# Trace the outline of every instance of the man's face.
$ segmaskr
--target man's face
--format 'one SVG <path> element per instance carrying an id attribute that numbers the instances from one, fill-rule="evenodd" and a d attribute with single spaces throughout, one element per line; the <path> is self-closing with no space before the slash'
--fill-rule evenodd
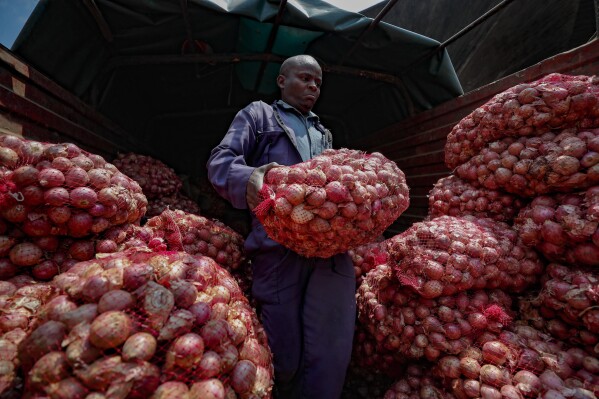
<path id="1" fill-rule="evenodd" d="M 281 90 L 281 96 L 282 100 L 294 107 L 306 115 L 314 106 L 320 94 L 320 87 L 322 83 L 322 72 L 320 66 L 314 63 L 301 63 L 303 64 L 291 65 L 284 75 L 279 75 L 276 82 Z"/>

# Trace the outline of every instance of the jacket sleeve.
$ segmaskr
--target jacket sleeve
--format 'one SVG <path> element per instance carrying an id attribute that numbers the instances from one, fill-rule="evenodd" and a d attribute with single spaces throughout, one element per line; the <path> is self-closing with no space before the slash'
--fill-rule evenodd
<path id="1" fill-rule="evenodd" d="M 234 208 L 247 209 L 246 189 L 249 178 L 256 167 L 249 166 L 247 161 L 254 151 L 256 146 L 256 137 L 257 127 L 255 114 L 252 110 L 252 104 L 237 113 L 230 126 L 228 131 L 218 146 L 213 149 L 207 162 L 208 178 L 218 194 L 230 202 Z"/>

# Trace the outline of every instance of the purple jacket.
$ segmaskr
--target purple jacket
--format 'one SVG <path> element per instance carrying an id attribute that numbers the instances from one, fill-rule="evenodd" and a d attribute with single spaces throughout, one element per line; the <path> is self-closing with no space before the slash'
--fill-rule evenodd
<path id="1" fill-rule="evenodd" d="M 233 120 L 227 133 L 219 145 L 213 149 L 207 163 L 208 177 L 218 194 L 229 201 L 237 209 L 247 209 L 246 194 L 246 187 L 251 174 L 255 168 L 272 162 L 282 165 L 291 165 L 303 162 L 296 145 L 295 134 L 282 120 L 280 107 L 275 103 L 270 105 L 260 101 L 255 101 L 239 111 Z M 254 250 L 263 250 L 278 245 L 267 237 L 260 223 L 252 213 L 252 231 L 246 239 L 246 250 L 250 256 Z M 316 127 L 326 138 L 327 148 L 332 148 L 332 134 L 319 123 Z"/>

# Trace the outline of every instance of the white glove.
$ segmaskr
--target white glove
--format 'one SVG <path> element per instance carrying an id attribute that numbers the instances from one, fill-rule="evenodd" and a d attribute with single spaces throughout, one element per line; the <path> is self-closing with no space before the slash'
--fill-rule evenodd
<path id="1" fill-rule="evenodd" d="M 258 194 L 262 188 L 265 174 L 274 167 L 280 166 L 277 162 L 271 162 L 273 163 L 266 164 L 255 169 L 251 174 L 246 187 L 246 198 L 248 205 L 249 209 L 252 210 L 259 204 L 261 200 Z"/>

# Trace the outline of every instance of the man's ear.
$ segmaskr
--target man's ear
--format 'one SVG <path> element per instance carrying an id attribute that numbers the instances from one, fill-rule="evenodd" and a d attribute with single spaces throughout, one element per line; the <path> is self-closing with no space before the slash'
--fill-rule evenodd
<path id="1" fill-rule="evenodd" d="M 277 84 L 280 89 L 283 89 L 285 81 L 285 76 L 283 75 L 278 75 L 277 78 Z"/>

